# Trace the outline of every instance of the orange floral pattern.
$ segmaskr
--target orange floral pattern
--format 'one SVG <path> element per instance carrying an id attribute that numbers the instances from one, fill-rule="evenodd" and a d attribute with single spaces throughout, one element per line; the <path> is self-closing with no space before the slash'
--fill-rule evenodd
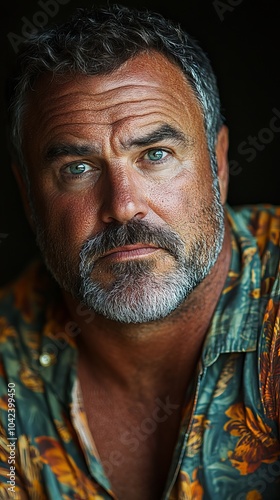
<path id="1" fill-rule="evenodd" d="M 229 451 L 229 457 L 232 464 L 239 470 L 242 475 L 246 475 L 258 469 L 262 463 L 274 463 L 279 457 L 279 441 L 274 437 L 270 436 L 271 428 L 265 424 L 259 416 L 255 416 L 250 408 L 244 407 L 243 403 L 237 403 L 229 408 L 225 413 L 231 419 L 225 424 L 224 429 L 233 435 L 239 437 L 234 451 Z"/>
<path id="2" fill-rule="evenodd" d="M 264 334 L 266 350 L 260 354 L 261 364 L 260 379 L 262 390 L 262 397 L 266 411 L 267 416 L 272 419 L 277 419 L 279 427 L 280 429 L 280 305 L 271 299 L 268 302 L 265 312 L 264 319 Z"/>
<path id="3" fill-rule="evenodd" d="M 79 469 L 70 455 L 67 456 L 67 462 L 65 459 L 65 452 L 63 448 L 57 440 L 53 438 L 45 436 L 41 436 L 36 439 L 42 462 L 46 464 L 52 471 L 60 483 L 64 484 L 71 488 L 71 490 L 75 491 L 76 497 L 80 500 L 86 500 L 89 498 L 95 498 L 98 493 L 96 486 L 94 486 L 93 482 Z"/>
<path id="4" fill-rule="evenodd" d="M 197 478 L 197 474 L 198 470 L 196 468 L 193 472 L 191 479 L 187 472 L 181 471 L 180 474 L 180 489 L 179 500 L 188 500 L 190 499 L 195 500 L 199 500 L 203 499 L 204 490 L 203 489 Z"/>

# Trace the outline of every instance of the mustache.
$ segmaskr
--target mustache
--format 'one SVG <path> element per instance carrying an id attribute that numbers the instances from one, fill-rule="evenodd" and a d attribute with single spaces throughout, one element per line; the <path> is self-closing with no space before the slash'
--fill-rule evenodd
<path id="1" fill-rule="evenodd" d="M 98 233 L 93 237 L 85 242 L 80 252 L 81 266 L 82 269 L 90 260 L 93 266 L 96 261 L 109 251 L 113 250 L 118 247 L 122 247 L 127 245 L 142 244 L 151 244 L 163 249 L 170 253 L 175 259 L 180 261 L 185 259 L 185 249 L 184 242 L 178 234 L 168 227 L 158 227 L 140 219 L 130 220 L 126 225 L 116 225 L 114 222 L 109 224 L 104 231 Z"/>

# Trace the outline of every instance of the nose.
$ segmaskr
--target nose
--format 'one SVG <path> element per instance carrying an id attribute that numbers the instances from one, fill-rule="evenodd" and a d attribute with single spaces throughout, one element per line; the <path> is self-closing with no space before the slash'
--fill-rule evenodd
<path id="1" fill-rule="evenodd" d="M 104 179 L 103 194 L 103 202 L 101 208 L 101 220 L 105 223 L 117 222 L 121 224 L 124 224 L 134 218 L 142 219 L 147 215 L 149 208 L 146 198 L 143 182 L 136 179 L 137 175 L 127 171 L 127 169 L 117 169 L 112 173 L 108 173 Z"/>

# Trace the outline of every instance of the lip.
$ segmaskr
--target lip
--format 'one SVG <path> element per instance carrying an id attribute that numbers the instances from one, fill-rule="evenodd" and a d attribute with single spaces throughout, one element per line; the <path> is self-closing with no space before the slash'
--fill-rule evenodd
<path id="1" fill-rule="evenodd" d="M 160 248 L 156 246 L 144 244 L 137 244 L 135 245 L 129 245 L 115 248 L 105 253 L 101 258 L 102 259 L 126 260 L 131 259 L 142 258 L 147 256 L 155 252 L 160 250 Z"/>

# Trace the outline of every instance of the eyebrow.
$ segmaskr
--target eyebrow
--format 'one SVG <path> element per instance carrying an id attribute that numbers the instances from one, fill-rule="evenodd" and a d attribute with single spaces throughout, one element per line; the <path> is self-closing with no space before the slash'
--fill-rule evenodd
<path id="1" fill-rule="evenodd" d="M 63 143 L 60 144 L 55 144 L 49 147 L 43 156 L 44 163 L 48 163 L 53 161 L 60 157 L 73 156 L 81 157 L 100 153 L 100 151 L 92 145 L 93 146 Z"/>
<path id="2" fill-rule="evenodd" d="M 181 145 L 189 145 L 194 141 L 189 137 L 188 137 L 182 132 L 176 128 L 168 124 L 164 124 L 158 128 L 142 137 L 138 138 L 131 139 L 122 143 L 124 149 L 129 149 L 132 147 L 139 147 L 152 145 L 156 143 L 166 139 L 170 139 L 175 142 Z"/>
<path id="3" fill-rule="evenodd" d="M 186 135 L 175 127 L 164 123 L 162 126 L 143 136 L 138 138 L 133 138 L 121 143 L 123 148 L 126 150 L 137 147 L 149 146 L 166 139 L 170 139 L 177 144 L 186 146 L 193 143 L 193 139 Z M 49 146 L 43 155 L 43 163 L 47 165 L 59 158 L 64 157 L 81 157 L 93 155 L 100 155 L 102 151 L 93 144 L 82 144 L 60 143 Z"/>

